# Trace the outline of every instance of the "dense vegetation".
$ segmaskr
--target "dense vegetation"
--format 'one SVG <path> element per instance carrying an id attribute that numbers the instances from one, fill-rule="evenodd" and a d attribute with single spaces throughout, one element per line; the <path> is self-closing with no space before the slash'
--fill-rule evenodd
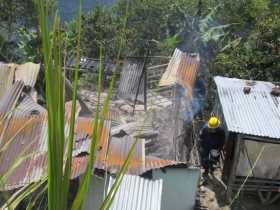
<path id="1" fill-rule="evenodd" d="M 0 3 L 0 58 L 3 61 L 16 61 L 25 56 L 26 53 L 32 54 L 33 53 L 38 53 L 36 49 L 39 43 L 37 43 L 36 34 L 32 31 L 38 26 L 37 16 L 34 4 L 32 0 L 20 1 L 22 0 L 1 0 Z M 37 52 L 30 52 L 35 50 Z M 29 30 L 27 33 L 27 28 Z"/>
<path id="2" fill-rule="evenodd" d="M 80 55 L 95 58 L 103 58 L 104 51 L 106 59 L 112 60 L 122 58 L 129 56 L 145 56 L 148 52 L 153 56 L 163 56 L 170 55 L 176 46 L 187 52 L 197 52 L 201 55 L 202 65 L 201 69 L 208 86 L 212 84 L 210 80 L 214 74 L 252 79 L 280 81 L 280 3 L 276 0 L 136 0 L 120 0 L 111 7 L 98 7 L 81 17 L 70 22 L 66 22 L 60 25 L 59 19 L 48 18 L 49 11 L 45 5 L 56 7 L 54 3 L 44 4 L 45 0 L 39 0 L 41 7 L 37 8 L 33 0 L 0 0 L 0 61 L 9 62 L 24 62 L 31 61 L 44 63 L 46 78 L 49 131 L 48 150 L 49 156 L 48 197 L 49 209 L 67 209 L 69 189 L 69 178 L 71 170 L 73 137 L 74 133 L 75 103 L 72 104 L 71 123 L 69 138 L 67 162 L 65 172 L 63 168 L 64 140 L 64 102 L 63 71 L 61 54 L 76 55 L 74 90 L 73 99 L 76 103 L 78 70 Z M 109 101 L 116 75 L 114 74 L 113 80 L 110 84 L 109 94 L 99 120 L 99 107 L 96 108 L 94 131 L 88 167 L 73 204 L 72 209 L 81 209 L 89 186 L 92 169 L 98 142 L 107 112 Z M 106 198 L 102 209 L 108 209 L 118 186 L 132 156 L 133 147 L 118 176 L 115 186 Z M 98 92 L 101 93 L 101 81 L 102 75 L 100 70 L 98 77 Z M 37 188 L 32 188 L 28 191 L 31 195 Z M 49 25 L 49 19 L 55 21 Z M 210 96 L 209 102 L 213 101 Z M 53 26 L 52 31 L 49 26 Z"/>
<path id="3" fill-rule="evenodd" d="M 93 58 L 99 57 L 100 44 L 104 47 L 106 60 L 116 58 L 121 44 L 125 45 L 121 53 L 121 57 L 130 56 L 145 56 L 149 50 L 152 56 L 171 55 L 174 48 L 178 47 L 187 52 L 200 52 L 202 64 L 200 69 L 208 91 L 208 97 L 206 111 L 206 117 L 211 109 L 215 97 L 212 79 L 212 75 L 221 75 L 249 79 L 276 81 L 280 81 L 280 2 L 276 0 L 238 0 L 234 1 L 224 0 L 119 0 L 110 7 L 98 7 L 82 16 L 81 45 L 81 55 Z M 15 6 L 11 6 L 10 0 L 2 0 L 0 14 L 0 60 L 10 62 L 42 61 L 42 56 L 40 55 L 41 43 L 36 20 L 37 14 L 32 0 L 23 1 L 12 0 Z M 76 43 L 76 19 L 63 24 L 63 32 L 62 37 L 66 54 L 74 54 Z M 80 81 L 84 84 L 89 84 L 88 81 L 96 81 L 96 75 L 85 74 Z M 123 30 L 122 23 L 127 20 L 127 28 Z M 122 34 L 127 38 L 120 42 Z M 25 14 L 29 14 L 27 18 Z"/>
<path id="4" fill-rule="evenodd" d="M 106 56 L 113 59 L 116 55 L 119 43 L 119 36 L 122 32 L 122 25 L 123 19 L 127 18 L 126 41 L 126 48 L 122 51 L 122 56 L 144 56 L 148 48 L 152 55 L 170 55 L 175 47 L 179 47 L 188 52 L 200 52 L 204 62 L 203 69 L 211 75 L 215 74 L 263 80 L 280 80 L 279 66 L 280 42 L 280 2 L 272 0 L 238 0 L 234 1 L 212 0 L 130 0 L 127 17 L 124 16 L 126 9 L 126 0 L 120 0 L 111 7 L 98 7 L 83 16 L 81 41 L 82 55 L 94 58 L 98 56 L 100 43 L 105 47 Z M 39 55 L 40 41 L 37 34 L 36 21 L 36 14 L 32 0 L 24 1 L 13 0 L 14 4 L 4 0 L 1 2 L 0 21 L 1 28 L 0 41 L 0 55 L 2 60 L 11 61 L 41 60 Z M 64 24 L 64 38 L 69 55 L 75 44 L 76 36 L 74 27 L 76 20 Z M 16 30 L 10 29 L 15 26 Z"/>
<path id="5" fill-rule="evenodd" d="M 65 68 L 63 67 L 64 57 L 63 55 L 65 43 L 61 29 L 60 18 L 57 12 L 52 7 L 52 2 L 45 0 L 38 0 L 35 7 L 38 15 L 38 30 L 36 35 L 40 43 L 36 47 L 39 55 L 42 59 L 45 81 L 45 85 L 47 117 L 47 174 L 42 174 L 40 181 L 29 184 L 18 190 L 10 196 L 6 192 L 0 193 L 0 201 L 1 209 L 35 209 L 64 210 L 68 209 L 77 210 L 82 210 L 85 202 L 90 185 L 95 163 L 99 143 L 103 135 L 104 120 L 108 118 L 108 108 L 114 85 L 116 73 L 113 75 L 104 104 L 101 106 L 100 99 L 102 84 L 103 46 L 99 46 L 99 50 L 100 65 L 98 74 L 97 87 L 98 99 L 94 119 L 92 123 L 92 135 L 89 140 L 89 147 L 86 168 L 76 192 L 73 197 L 70 188 L 73 154 L 75 124 L 77 112 L 77 96 L 79 65 L 81 58 L 81 51 L 80 44 L 82 16 L 82 1 L 80 1 L 78 16 L 75 26 L 75 34 L 76 44 L 72 46 L 75 59 L 74 75 L 72 93 L 71 112 L 69 118 L 65 112 L 65 95 L 66 91 L 65 82 Z M 115 182 L 101 204 L 100 210 L 109 209 L 123 178 L 127 171 L 135 148 L 138 141 L 136 137 L 120 169 L 116 174 Z M 26 160 L 23 148 L 23 154 L 12 165 L 4 175 L 0 177 L 0 183 L 5 185 L 7 179 L 12 171 Z M 6 142 L 1 149 L 2 152 L 8 148 L 13 140 L 14 136 Z M 15 28 L 23 24 L 19 18 L 13 22 Z M 45 197 L 47 191 L 47 205 L 42 203 L 38 199 Z M 126 22 L 123 22 L 123 29 L 126 29 Z M 22 126 L 16 133 L 20 131 L 26 127 Z M 8 2 L 4 2 L 6 6 L 10 6 Z M 66 126 L 70 126 L 66 133 Z M 115 60 L 120 60 L 118 55 Z M 3 19 L 9 22 L 9 18 Z M 30 114 L 30 120 L 34 119 Z M 4 116 L 3 120 L 9 120 Z M 44 152 L 39 155 L 45 156 Z M 123 45 L 120 45 L 120 52 Z M 30 33 L 27 29 L 26 34 Z M 33 0 L 30 4 L 33 6 Z M 3 115 L 10 115 L 6 113 Z"/>

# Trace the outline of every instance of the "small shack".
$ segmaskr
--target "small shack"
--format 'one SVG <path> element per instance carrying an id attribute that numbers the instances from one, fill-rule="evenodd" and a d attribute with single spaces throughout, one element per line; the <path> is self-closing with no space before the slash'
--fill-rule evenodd
<path id="1" fill-rule="evenodd" d="M 251 81 L 217 76 L 214 78 L 217 88 L 218 98 L 214 112 L 221 117 L 227 132 L 227 139 L 225 149 L 225 158 L 223 170 L 223 179 L 228 186 L 227 195 L 229 199 L 232 198 L 232 192 L 237 190 L 257 192 L 260 198 L 263 203 L 270 203 L 276 200 L 280 197 L 279 191 L 280 187 L 280 96 L 280 87 L 275 83 L 259 81 Z"/>
<path id="2" fill-rule="evenodd" d="M 172 209 L 181 210 L 191 210 L 195 209 L 197 188 L 200 176 L 200 170 L 196 168 L 189 168 L 182 164 L 177 166 L 165 167 L 161 169 L 156 169 L 149 172 L 149 176 L 148 174 L 140 176 L 130 175 L 125 175 L 118 191 L 109 210 L 168 210 Z M 96 176 L 92 176 L 88 197 L 85 204 L 85 210 L 100 209 L 100 207 L 105 195 L 109 192 L 115 180 L 114 177 L 110 175 L 104 178 Z"/>

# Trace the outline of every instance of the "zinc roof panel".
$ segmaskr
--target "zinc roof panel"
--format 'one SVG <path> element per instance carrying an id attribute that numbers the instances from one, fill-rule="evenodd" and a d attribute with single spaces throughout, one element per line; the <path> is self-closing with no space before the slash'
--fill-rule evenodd
<path id="1" fill-rule="evenodd" d="M 243 88 L 248 86 L 248 81 L 239 79 L 222 77 L 217 76 L 219 77 L 215 77 L 215 82 L 217 86 L 218 92 L 219 97 L 227 127 L 229 131 L 246 134 L 277 139 L 280 139 L 280 116 L 279 97 L 272 96 L 271 93 L 272 87 L 274 87 L 274 83 L 259 81 L 254 81 L 251 86 L 251 90 L 249 94 L 244 94 Z"/>
<path id="2" fill-rule="evenodd" d="M 162 192 L 162 188 L 163 182 L 161 179 L 157 180 L 149 180 L 139 177 L 140 176 L 125 175 L 117 193 L 109 210 L 120 210 L 118 209 L 127 210 L 135 209 L 140 210 L 160 210 L 161 206 Z M 108 194 L 115 181 L 112 177 L 110 177 L 108 189 Z"/>

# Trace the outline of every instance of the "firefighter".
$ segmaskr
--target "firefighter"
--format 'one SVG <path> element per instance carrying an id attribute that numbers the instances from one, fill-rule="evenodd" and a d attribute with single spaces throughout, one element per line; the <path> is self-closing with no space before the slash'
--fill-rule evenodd
<path id="1" fill-rule="evenodd" d="M 200 134 L 200 149 L 202 166 L 204 169 L 204 175 L 206 175 L 207 176 L 209 172 L 213 173 L 214 169 L 214 165 L 218 162 L 220 157 L 220 153 L 223 148 L 225 140 L 225 133 L 224 129 L 220 126 L 221 123 L 219 118 L 215 116 L 212 116 L 203 128 L 201 129 Z"/>

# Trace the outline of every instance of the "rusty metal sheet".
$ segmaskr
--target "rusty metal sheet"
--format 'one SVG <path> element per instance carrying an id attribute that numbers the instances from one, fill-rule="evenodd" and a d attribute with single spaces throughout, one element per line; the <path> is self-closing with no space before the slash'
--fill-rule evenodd
<path id="1" fill-rule="evenodd" d="M 106 122 L 103 128 L 102 137 L 99 143 L 97 156 L 95 164 L 95 168 L 106 170 L 115 175 L 121 168 L 126 159 L 131 148 L 135 140 L 134 138 L 128 135 L 120 138 L 115 137 L 109 138 L 110 125 L 110 121 Z M 85 118 L 79 118 L 77 122 L 77 131 L 80 135 L 75 139 L 77 139 L 73 155 L 75 156 L 73 162 L 74 163 L 73 170 L 73 179 L 85 172 L 87 162 L 89 147 L 89 140 L 92 134 L 92 120 Z M 140 175 L 147 171 L 158 168 L 166 167 L 167 166 L 180 164 L 181 163 L 171 160 L 165 160 L 150 156 L 145 156 L 145 144 L 144 139 L 138 139 L 138 140 L 130 165 L 128 169 L 128 174 Z"/>
<path id="2" fill-rule="evenodd" d="M 159 83 L 159 86 L 171 86 L 176 84 L 177 83 L 183 85 L 188 91 L 190 96 L 197 76 L 200 60 L 199 55 L 195 54 L 187 54 L 183 52 L 178 49 L 175 49 L 174 53 L 165 72 L 164 73 Z"/>
<path id="3" fill-rule="evenodd" d="M 182 164 L 186 164 L 184 162 L 180 162 L 172 160 L 168 160 L 159 158 L 152 156 L 146 156 L 145 167 L 145 171 L 143 172 L 149 171 L 155 169 L 163 168 L 169 166 L 173 166 Z"/>
<path id="4" fill-rule="evenodd" d="M 12 86 L 14 77 L 15 66 L 13 65 L 6 64 L 4 63 L 0 63 L 0 96 L 0 100 L 5 93 L 6 91 L 7 90 Z"/>
<path id="5" fill-rule="evenodd" d="M 4 186 L 0 186 L 0 190 L 11 190 L 39 180 L 47 174 L 47 113 L 45 109 L 33 101 L 31 97 L 26 97 L 16 108 L 6 130 L 3 136 L 4 141 L 0 144 L 2 149 L 10 139 L 13 139 L 0 157 L 2 163 L 6 163 L 0 165 L 0 175 L 4 175 L 7 171 L 19 157 L 24 158 L 26 157 L 9 177 Z M 98 144 L 98 148 L 96 160 L 94 167 L 100 169 L 107 170 L 112 173 L 117 173 L 120 169 L 124 162 L 133 143 L 133 139 L 128 136 L 125 138 L 113 138 L 109 141 L 111 121 L 105 121 Z M 86 118 L 78 118 L 75 130 L 75 140 L 73 156 L 73 165 L 71 178 L 75 178 L 84 173 L 87 166 L 88 154 L 92 132 L 92 119 Z M 127 173 L 138 175 L 152 169 L 164 167 L 170 165 L 178 164 L 177 162 L 168 160 L 163 160 L 152 157 L 145 157 L 144 140 L 139 140 L 136 146 L 136 150 Z M 66 120 L 70 115 L 70 104 L 66 104 Z"/>
<path id="6" fill-rule="evenodd" d="M 171 160 L 160 159 L 155 157 L 150 156 L 146 156 L 145 161 L 145 167 L 141 168 L 136 166 L 140 166 L 142 167 L 142 162 L 138 161 L 133 161 L 130 165 L 130 167 L 127 173 L 127 174 L 136 175 L 140 175 L 146 172 L 151 170 L 163 168 L 169 166 L 174 166 L 182 164 L 186 164 L 184 163 Z M 87 163 L 88 159 L 88 155 L 84 155 L 82 156 L 77 156 L 73 158 L 72 177 L 72 178 L 76 178 L 84 173 L 86 170 Z M 114 168 L 110 168 L 110 163 L 108 159 L 106 162 L 102 161 L 96 161 L 95 166 L 95 168 L 106 170 L 112 174 L 116 174 L 121 168 L 125 160 L 123 159 L 122 161 L 118 161 L 118 165 L 114 165 Z"/>
<path id="7" fill-rule="evenodd" d="M 17 164 L 17 166 L 8 177 L 4 185 L 0 186 L 0 190 L 10 190 L 38 181 L 43 177 L 47 175 L 47 164 L 48 160 L 47 155 L 47 143 L 48 139 L 47 116 L 47 110 L 34 102 L 32 98 L 28 96 L 26 96 L 13 111 L 11 117 L 8 122 L 8 125 L 1 134 L 2 139 L 0 147 L 2 151 L 0 158 L 1 163 L 0 168 L 0 176 L 6 175 L 7 171 Z M 65 106 L 65 119 L 66 117 L 65 133 L 68 133 L 69 127 L 69 121 L 71 110 L 71 103 L 67 102 Z M 79 103 L 77 106 L 77 113 L 79 113 Z"/>
<path id="8" fill-rule="evenodd" d="M 113 174 L 116 174 L 121 168 L 124 163 L 133 144 L 135 140 L 131 137 L 127 135 L 121 138 L 112 137 L 108 144 L 108 138 L 103 138 L 99 145 L 99 147 L 95 164 L 95 168 L 102 169 L 108 171 Z M 143 174 L 145 172 L 154 169 L 165 167 L 167 166 L 180 164 L 182 163 L 171 160 L 165 160 L 151 156 L 145 156 L 144 139 L 139 139 L 135 148 L 135 150 L 128 169 L 128 174 L 137 175 Z M 88 155 L 82 152 L 88 151 L 88 141 L 85 141 L 81 144 L 79 154 L 83 154 L 82 156 L 78 156 L 74 157 L 73 162 L 73 178 L 78 176 L 85 172 L 88 156 Z"/>
<path id="9" fill-rule="evenodd" d="M 77 156 L 84 153 L 88 153 L 90 152 L 90 148 L 93 132 L 93 120 L 94 119 L 90 118 L 79 117 L 77 120 L 76 124 L 75 135 L 75 142 L 73 152 L 73 156 Z M 106 120 L 104 123 L 102 130 L 100 139 L 98 143 L 98 147 L 103 149 L 99 149 L 98 153 L 100 153 L 99 155 L 104 157 L 100 159 L 104 159 L 105 155 L 105 151 L 108 146 L 109 136 L 110 134 L 111 122 Z"/>
<path id="10" fill-rule="evenodd" d="M 96 168 L 107 170 L 113 173 L 117 173 L 122 166 L 125 160 L 134 141 L 131 136 L 126 136 L 123 138 L 112 138 L 109 142 L 109 134 L 108 129 L 104 125 L 102 136 L 99 143 L 97 155 L 95 165 Z M 131 163 L 128 170 L 130 174 L 140 174 L 144 170 L 145 164 L 145 158 L 144 140 L 139 140 L 136 146 L 134 154 L 131 160 Z M 79 146 L 75 148 L 74 155 L 89 153 L 90 140 L 87 139 L 79 143 Z M 87 158 L 87 154 L 84 158 L 84 162 Z M 86 165 L 86 162 L 82 163 Z"/>
<path id="11" fill-rule="evenodd" d="M 113 137 L 110 141 L 108 149 L 108 157 L 104 160 L 105 164 L 105 169 L 115 174 L 118 172 L 124 163 L 128 155 L 131 148 L 134 143 L 135 139 L 130 136 L 127 135 L 122 138 L 119 138 Z M 144 139 L 138 139 L 135 148 L 128 170 L 128 173 L 133 174 L 141 174 L 145 167 L 145 154 Z"/>
<path id="12" fill-rule="evenodd" d="M 9 190 L 40 180 L 46 171 L 47 158 L 45 154 L 47 150 L 47 113 L 45 109 L 34 102 L 30 97 L 26 97 L 16 108 L 5 130 L 2 131 L 1 138 L 2 136 L 1 145 L 2 153 L 0 157 L 1 160 L 0 171 L 1 176 L 5 175 L 9 169 L 13 168 L 14 164 L 19 164 L 19 166 L 14 169 L 5 182 L 5 185 L 0 187 L 1 190 Z"/>
<path id="13" fill-rule="evenodd" d="M 5 127 L 4 125 L 8 123 L 9 118 L 14 110 L 17 102 L 19 98 L 20 97 L 24 86 L 23 82 L 16 82 L 16 83 L 12 85 L 12 86 L 3 96 L 0 102 L 0 124 L 2 127 L 0 131 L 1 132 Z M 1 143 L 1 138 L 0 141 Z"/>
<path id="14" fill-rule="evenodd" d="M 37 64 L 29 62 L 21 65 L 17 65 L 15 71 L 15 81 L 23 81 L 26 86 L 29 86 L 34 87 L 37 80 L 37 79 L 39 72 L 40 68 L 40 64 Z"/>
<path id="15" fill-rule="evenodd" d="M 72 165 L 72 169 L 71 178 L 74 179 L 85 173 L 87 167 L 88 159 L 89 156 L 88 155 L 85 155 L 81 156 L 73 157 Z"/>
<path id="16" fill-rule="evenodd" d="M 75 134 L 75 142 L 73 150 L 73 156 L 72 173 L 71 177 L 76 178 L 85 172 L 87 166 L 88 156 L 90 149 L 93 132 L 93 119 L 89 118 L 87 118 L 79 117 L 77 120 Z M 107 119 L 104 123 L 100 139 L 98 143 L 97 155 L 95 165 L 96 168 L 103 169 L 105 168 L 104 162 L 106 158 L 106 155 L 108 146 L 111 124 L 110 120 L 109 122 Z"/>

